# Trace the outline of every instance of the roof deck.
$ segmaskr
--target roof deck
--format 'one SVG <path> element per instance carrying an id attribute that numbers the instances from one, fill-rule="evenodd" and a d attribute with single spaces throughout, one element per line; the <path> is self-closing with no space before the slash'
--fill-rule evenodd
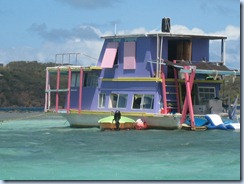
<path id="1" fill-rule="evenodd" d="M 183 38 L 187 39 L 194 38 L 204 39 L 217 40 L 227 39 L 227 36 L 223 35 L 204 34 L 178 34 L 163 32 L 157 32 L 159 33 L 154 33 L 136 34 L 118 35 L 105 35 L 101 36 L 101 38 L 106 39 L 123 38 L 128 38 L 145 37 L 161 37 L 176 38 Z"/>

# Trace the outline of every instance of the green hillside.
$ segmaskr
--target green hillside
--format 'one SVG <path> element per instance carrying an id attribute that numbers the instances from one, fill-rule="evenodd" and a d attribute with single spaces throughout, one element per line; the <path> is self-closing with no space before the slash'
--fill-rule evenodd
<path id="1" fill-rule="evenodd" d="M 11 62 L 4 67 L 0 67 L 0 74 L 3 74 L 0 77 L 0 107 L 44 107 L 45 91 L 45 68 L 49 66 L 54 66 L 54 63 L 39 63 L 36 61 L 31 62 L 21 61 L 16 62 Z M 240 77 L 236 77 L 234 81 L 232 76 L 228 77 L 225 77 L 225 81 L 223 86 L 221 90 L 220 97 L 224 97 L 227 99 L 229 96 L 232 104 L 238 94 L 240 98 Z M 51 76 L 51 87 L 55 88 L 56 84 L 55 80 L 56 76 Z M 67 86 L 67 78 L 64 78 L 64 81 L 61 81 L 61 86 Z M 60 104 L 64 104 L 65 94 L 62 94 L 62 98 L 60 95 L 60 100 L 61 100 Z M 52 97 L 52 103 L 50 104 L 54 104 L 55 97 Z"/>
<path id="2" fill-rule="evenodd" d="M 45 68 L 48 66 L 54 66 L 54 63 L 39 63 L 35 61 L 31 62 L 21 61 L 16 62 L 12 62 L 3 67 L 0 67 L 0 74 L 3 74 L 0 78 L 0 107 L 44 107 L 45 85 Z"/>

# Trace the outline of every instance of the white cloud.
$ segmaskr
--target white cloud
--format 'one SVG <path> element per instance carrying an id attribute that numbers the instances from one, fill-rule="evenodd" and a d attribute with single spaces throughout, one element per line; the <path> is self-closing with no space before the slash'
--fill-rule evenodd
<path id="1" fill-rule="evenodd" d="M 181 25 L 172 25 L 171 28 L 171 32 L 177 34 L 204 34 L 204 31 L 200 30 L 202 29 L 196 28 L 190 29 L 185 26 Z"/>
<path id="2" fill-rule="evenodd" d="M 109 32 L 103 32 L 95 27 L 86 25 L 71 29 L 72 30 L 48 30 L 46 25 L 33 25 L 31 29 L 37 34 L 44 40 L 42 44 L 37 48 L 28 47 L 10 48 L 8 49 L 4 48 L 0 48 L 0 62 L 6 63 L 10 61 L 17 61 L 24 60 L 31 61 L 36 60 L 40 62 L 55 62 L 55 54 L 62 53 L 74 52 L 83 53 L 94 58 L 98 59 L 103 42 L 103 40 L 99 38 L 102 35 L 112 35 L 115 33 Z M 228 25 L 224 30 L 209 34 L 213 34 L 217 35 L 221 34 L 226 35 L 228 38 L 226 42 L 226 66 L 233 68 L 240 68 L 240 28 L 230 25 Z M 204 31 L 198 28 L 194 28 L 190 29 L 185 26 L 179 25 L 172 25 L 171 30 L 172 33 L 187 34 L 206 34 Z M 215 61 L 220 61 L 220 42 L 210 42 L 210 59 L 213 59 Z M 121 30 L 116 34 L 135 34 L 154 33 L 160 31 L 155 29 L 153 30 L 147 30 L 143 27 L 139 27 L 131 30 Z M 96 64 L 96 61 L 88 57 L 83 55 L 79 55 L 78 58 L 79 64 L 84 65 L 92 65 Z M 55 38 L 51 37 L 53 34 Z"/>
<path id="3" fill-rule="evenodd" d="M 59 0 L 59 1 L 69 5 L 74 8 L 79 9 L 97 9 L 110 7 L 115 5 L 115 4 L 120 2 L 120 0 Z"/>
<path id="4" fill-rule="evenodd" d="M 222 35 L 226 35 L 228 40 L 239 40 L 240 38 L 240 28 L 235 26 L 229 25 L 224 29 L 226 30 L 215 32 L 212 34 Z"/>
<path id="5" fill-rule="evenodd" d="M 120 30 L 118 33 L 118 35 L 129 34 L 143 34 L 149 32 L 143 27 L 138 27 L 140 28 L 136 28 L 131 30 Z"/>
<path id="6" fill-rule="evenodd" d="M 77 56 L 78 64 L 87 66 L 88 65 L 95 65 L 97 61 L 91 58 L 95 58 L 98 59 L 102 45 L 102 40 L 83 40 L 77 41 L 77 39 L 73 39 L 75 40 L 67 40 L 66 42 L 62 43 L 48 42 L 44 42 L 39 48 L 21 47 L 15 47 L 8 49 L 0 49 L 0 59 L 1 57 L 0 63 L 2 63 L 6 64 L 11 61 L 27 61 L 50 62 L 55 62 L 55 56 L 56 54 L 67 53 L 83 53 Z M 71 56 L 71 61 L 74 65 L 75 63 L 75 58 Z M 64 62 L 68 62 L 68 57 L 64 57 Z M 58 62 L 61 62 L 61 58 L 58 58 Z M 90 59 L 89 56 L 91 57 Z"/>

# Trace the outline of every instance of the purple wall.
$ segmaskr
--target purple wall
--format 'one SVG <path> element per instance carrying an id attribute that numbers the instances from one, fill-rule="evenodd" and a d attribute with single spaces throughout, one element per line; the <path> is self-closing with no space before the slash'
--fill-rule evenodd
<path id="1" fill-rule="evenodd" d="M 114 68 L 108 68 L 103 70 L 101 77 L 107 78 L 130 77 L 152 77 L 156 69 L 156 65 L 147 61 L 156 60 L 157 55 L 156 51 L 157 43 L 157 37 L 142 37 L 131 39 L 131 40 L 136 42 L 136 70 L 124 70 L 123 67 L 124 42 L 128 40 L 126 38 L 113 40 L 114 39 L 109 39 L 105 40 L 98 62 L 98 66 L 100 66 L 106 47 L 107 43 L 113 41 L 119 41 L 118 54 L 118 65 L 115 65 Z M 201 61 L 204 59 L 208 61 L 209 59 L 209 39 L 192 39 L 192 61 Z M 163 38 L 163 48 L 162 57 L 164 60 L 168 60 L 168 38 Z M 164 67 L 165 73 L 167 77 L 167 67 Z"/>
<path id="2" fill-rule="evenodd" d="M 97 88 L 91 87 L 83 87 L 82 104 L 82 109 L 85 110 L 98 110 L 105 111 L 103 110 L 113 111 L 118 109 L 109 108 L 108 106 L 109 100 L 109 98 L 111 93 L 125 94 L 128 94 L 127 104 L 126 108 L 120 109 L 118 110 L 121 110 L 121 112 L 126 111 L 143 112 L 143 111 L 147 112 L 156 113 L 160 110 L 158 105 L 161 98 L 161 83 L 149 82 L 103 82 L 102 85 Z M 132 105 L 133 99 L 134 94 L 145 94 L 154 95 L 154 109 L 141 110 L 137 109 L 132 109 Z M 74 87 L 76 88 L 72 88 L 71 97 L 71 109 L 78 109 L 79 89 L 78 87 Z M 106 97 L 105 108 L 98 108 L 98 99 L 99 93 L 105 93 Z"/>
<path id="3" fill-rule="evenodd" d="M 106 94 L 106 101 L 105 108 L 99 109 L 102 110 L 115 110 L 111 108 L 108 108 L 108 100 L 111 93 L 128 94 L 127 105 L 125 109 L 119 109 L 122 111 L 142 112 L 145 111 L 149 112 L 156 113 L 157 109 L 158 97 L 158 92 L 162 90 L 158 89 L 158 84 L 160 83 L 150 82 L 103 82 L 99 91 Z M 132 109 L 133 95 L 135 94 L 147 94 L 154 95 L 154 109 L 150 110 L 140 110 Z"/>
<path id="4" fill-rule="evenodd" d="M 193 40 L 192 41 L 192 61 L 201 61 L 205 59 L 207 61 L 209 61 L 209 40 L 207 39 L 195 39 Z"/>
<path id="5" fill-rule="evenodd" d="M 159 105 L 162 101 L 161 96 L 162 90 L 161 83 L 151 82 L 123 82 L 101 81 L 102 78 L 134 77 L 153 77 L 156 65 L 147 61 L 156 60 L 157 53 L 156 55 L 157 37 L 142 37 L 140 38 L 127 38 L 112 40 L 114 39 L 109 39 L 105 40 L 98 62 L 98 66 L 100 66 L 104 55 L 107 43 L 111 41 L 119 41 L 118 54 L 118 65 L 115 65 L 114 68 L 107 68 L 102 70 L 99 77 L 98 82 L 98 87 L 83 87 L 82 104 L 82 110 L 102 110 L 100 111 L 108 110 L 116 110 L 108 107 L 108 103 L 111 92 L 112 93 L 128 94 L 127 105 L 125 109 L 121 109 L 120 108 L 121 112 L 126 111 L 135 111 L 141 112 L 145 111 L 154 113 L 158 113 L 160 109 Z M 136 70 L 123 70 L 124 41 L 136 41 Z M 192 61 L 200 61 L 204 58 L 209 61 L 209 40 L 205 39 L 192 39 Z M 154 95 L 154 110 L 136 110 L 131 108 L 134 94 L 150 94 Z M 71 108 L 78 108 L 78 94 L 79 88 L 72 88 L 71 97 Z M 105 108 L 98 108 L 98 97 L 101 92 L 106 94 Z M 163 45 L 163 51 L 162 55 L 163 59 L 168 60 L 168 38 L 164 38 Z M 219 89 L 220 84 L 209 84 L 213 86 L 217 86 L 216 90 L 218 95 Z M 167 72 L 167 67 L 165 66 L 163 71 Z M 208 84 L 198 84 L 201 85 L 210 85 Z"/>
<path id="6" fill-rule="evenodd" d="M 115 65 L 114 68 L 105 68 L 103 72 L 102 73 L 101 77 L 108 78 L 129 77 L 150 77 L 153 75 L 152 71 L 153 73 L 152 65 L 148 62 L 147 61 L 156 59 L 156 39 L 149 39 L 145 37 L 141 38 L 139 38 L 135 39 L 136 43 L 136 69 L 134 70 L 124 70 L 123 67 L 124 43 L 127 39 L 120 39 L 120 41 L 118 49 L 118 61 L 119 61 L 118 65 Z M 105 40 L 100 57 L 99 56 L 98 66 L 100 66 L 105 50 L 108 41 L 113 41 L 111 40 Z"/>

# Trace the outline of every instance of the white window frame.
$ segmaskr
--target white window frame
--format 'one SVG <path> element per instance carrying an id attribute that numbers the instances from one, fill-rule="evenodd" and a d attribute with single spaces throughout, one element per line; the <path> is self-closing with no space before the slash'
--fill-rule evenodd
<path id="1" fill-rule="evenodd" d="M 135 110 L 136 109 L 143 110 L 147 109 L 148 110 L 153 110 L 154 108 L 154 95 L 152 94 L 134 94 L 133 96 L 133 100 L 131 109 Z M 141 99 L 140 103 L 139 108 L 135 108 L 134 106 L 135 100 L 135 98 L 137 95 L 140 99 L 141 97 Z M 150 108 L 146 108 L 145 105 L 145 98 L 147 97 L 151 98 Z"/>
<path id="2" fill-rule="evenodd" d="M 111 108 L 115 109 L 117 108 L 121 109 L 125 109 L 127 105 L 128 98 L 128 94 L 121 94 L 115 93 L 111 93 L 109 98 L 109 102 L 108 107 Z M 120 106 L 119 102 L 120 102 L 122 96 L 126 97 L 125 98 L 125 106 L 121 107 Z M 112 98 L 116 96 L 117 94 L 117 98 L 115 102 Z M 117 103 L 115 104 L 112 103 Z"/>
<path id="3" fill-rule="evenodd" d="M 105 108 L 106 96 L 106 94 L 104 93 L 99 93 L 98 98 L 98 108 Z"/>
<path id="4" fill-rule="evenodd" d="M 198 95 L 199 101 L 200 103 L 207 102 L 211 99 L 215 98 L 216 96 L 216 91 L 215 87 L 209 87 L 203 86 L 199 86 L 198 89 Z M 202 89 L 205 91 L 200 91 L 200 89 Z M 212 89 L 213 91 L 213 92 L 209 90 Z M 207 89 L 210 91 L 205 90 Z"/>

